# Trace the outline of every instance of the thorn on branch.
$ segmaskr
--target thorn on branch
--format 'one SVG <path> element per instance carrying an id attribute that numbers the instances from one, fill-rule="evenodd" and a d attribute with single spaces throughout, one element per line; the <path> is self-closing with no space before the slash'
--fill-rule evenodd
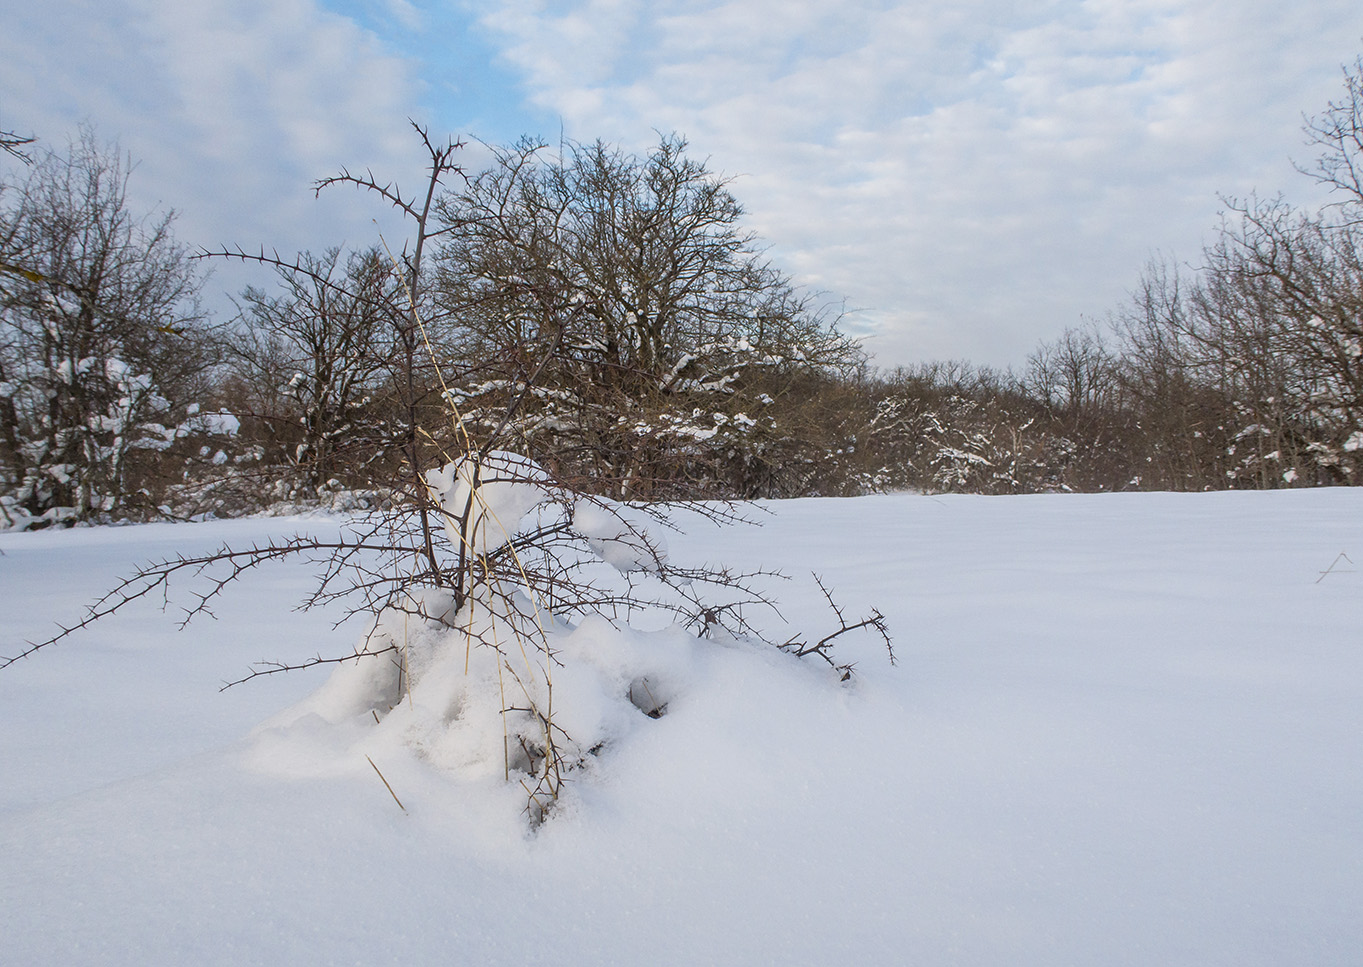
<path id="1" fill-rule="evenodd" d="M 254 679 L 275 674 L 302 670 L 323 665 L 341 664 L 399 651 L 399 646 L 395 643 L 374 651 L 366 650 L 355 651 L 348 655 L 332 657 L 323 657 L 319 654 L 306 661 L 298 663 L 289 663 L 266 660 L 255 663 L 250 673 L 240 678 L 223 684 L 220 688 L 219 692 Z"/>
<path id="2" fill-rule="evenodd" d="M 845 682 L 851 678 L 854 663 L 838 663 L 832 647 L 841 636 L 860 630 L 870 629 L 877 633 L 884 642 L 891 665 L 897 664 L 885 616 L 877 609 L 872 609 L 870 615 L 854 622 L 850 622 L 819 575 L 814 574 L 815 581 L 838 621 L 838 628 L 812 643 L 796 635 L 777 647 L 802 659 L 812 655 L 823 659 Z"/>

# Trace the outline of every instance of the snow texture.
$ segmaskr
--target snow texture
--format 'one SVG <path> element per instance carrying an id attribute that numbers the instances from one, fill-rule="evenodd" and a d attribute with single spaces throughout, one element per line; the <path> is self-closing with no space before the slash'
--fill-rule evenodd
<path id="1" fill-rule="evenodd" d="M 770 503 L 763 527 L 721 529 L 679 511 L 684 533 L 670 535 L 673 558 L 785 569 L 783 619 L 767 620 L 771 640 L 830 630 L 810 569 L 817 569 L 850 615 L 880 606 L 897 636 L 895 668 L 872 639 L 849 643 L 842 657 L 858 664 L 851 687 L 838 685 L 826 668 L 758 645 L 616 629 L 599 620 L 555 626 L 554 710 L 578 744 L 603 742 L 537 830 L 524 820 L 525 791 L 504 776 L 500 725 L 473 706 L 491 694 L 489 664 L 434 646 L 453 618 L 435 592 L 380 617 L 379 630 L 409 649 L 411 681 L 397 681 L 383 658 L 216 691 L 251 661 L 341 653 L 371 629 L 290 610 L 309 585 L 303 565 L 253 575 L 183 635 L 148 603 L 0 673 L 0 962 L 29 965 L 432 963 L 513 964 L 1351 965 L 1363 946 L 1363 575 L 1363 489 L 1254 493 L 932 498 L 912 495 Z M 69 617 L 134 561 L 261 540 L 305 526 L 324 537 L 338 521 L 279 519 L 0 534 L 1 654 Z M 505 523 L 521 498 L 495 506 Z"/>

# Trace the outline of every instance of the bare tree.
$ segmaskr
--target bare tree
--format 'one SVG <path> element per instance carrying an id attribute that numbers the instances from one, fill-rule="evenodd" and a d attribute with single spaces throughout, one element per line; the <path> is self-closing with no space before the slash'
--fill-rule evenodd
<path id="1" fill-rule="evenodd" d="M 1067 329 L 1056 342 L 1042 345 L 1030 356 L 1023 385 L 1032 396 L 1052 411 L 1073 418 L 1081 414 L 1093 416 L 1110 407 L 1115 389 L 1115 376 L 1112 356 L 1106 346 L 1101 332 L 1095 326 L 1090 325 L 1075 329 Z"/>
<path id="2" fill-rule="evenodd" d="M 1363 204 L 1363 57 L 1359 57 L 1350 65 L 1344 65 L 1341 70 L 1345 94 L 1337 101 L 1330 101 L 1322 113 L 1304 118 L 1304 130 L 1308 144 L 1319 148 L 1320 152 L 1311 166 L 1297 166 L 1299 170 L 1344 196 L 1340 206 L 1356 209 Z"/>
<path id="3" fill-rule="evenodd" d="M 8 473 L 7 488 L 28 513 L 69 518 L 119 510 L 126 504 L 132 463 L 140 453 L 166 443 L 167 425 L 173 426 L 202 387 L 200 379 L 213 361 L 197 299 L 199 280 L 171 231 L 173 214 L 141 218 L 129 210 L 125 196 L 129 165 L 116 148 L 104 149 L 88 129 L 61 154 L 51 150 L 41 157 L 0 218 L 0 235 L 21 271 L 10 275 L 0 308 L 0 381 L 11 387 L 0 423 L 0 462 Z"/>
<path id="4" fill-rule="evenodd" d="M 1197 305 L 1204 364 L 1237 403 L 1242 415 L 1240 453 L 1257 458 L 1261 486 L 1278 476 L 1285 482 L 1329 482 L 1357 471 L 1354 454 L 1363 443 L 1363 247 L 1363 236 L 1353 223 L 1295 212 L 1280 202 L 1250 201 L 1236 208 L 1237 222 L 1223 229 L 1217 243 L 1209 249 Z"/>
<path id="5" fill-rule="evenodd" d="M 1198 362 L 1201 351 L 1197 335 L 1195 299 L 1197 280 L 1166 260 L 1156 258 L 1147 265 L 1130 305 L 1116 315 L 1113 328 L 1120 347 L 1117 373 L 1123 404 L 1131 413 L 1133 464 L 1127 484 L 1136 488 L 1182 490 L 1220 489 L 1227 486 L 1227 452 L 1233 433 L 1233 410 L 1223 389 L 1207 379 Z"/>
<path id="6" fill-rule="evenodd" d="M 406 314 L 405 295 L 393 266 L 380 248 L 352 253 L 342 261 L 340 249 L 330 249 L 318 257 L 306 252 L 290 262 L 264 256 L 235 256 L 273 264 L 280 289 L 274 293 L 252 287 L 244 290 L 237 334 L 229 343 L 234 377 L 239 381 L 239 414 L 257 423 L 264 444 L 277 451 L 270 459 L 297 468 L 310 488 L 322 487 L 339 475 L 352 485 L 362 481 L 369 467 L 387 457 L 384 421 L 390 414 L 398 323 Z"/>
<path id="7" fill-rule="evenodd" d="M 1198 272 L 1186 278 L 1162 264 L 1148 269 L 1132 312 L 1121 318 L 1124 346 L 1123 385 L 1138 413 L 1152 474 L 1170 486 L 1216 487 L 1231 486 L 1266 487 L 1347 481 L 1360 471 L 1358 452 L 1363 446 L 1363 332 L 1363 237 L 1349 221 L 1299 212 L 1277 199 L 1265 201 L 1228 202 L 1230 211 Z"/>
<path id="8" fill-rule="evenodd" d="M 525 374 L 546 359 L 537 378 L 539 389 L 518 411 L 518 428 L 545 460 L 596 482 L 618 497 L 687 493 L 703 478 L 715 485 L 724 454 L 743 451 L 746 439 L 798 374 L 856 365 L 861 356 L 826 314 L 760 257 L 754 237 L 739 226 L 743 211 L 724 180 L 687 155 L 684 139 L 665 137 L 646 157 L 637 157 L 600 143 L 570 146 L 556 159 L 538 142 L 523 142 L 498 154 L 492 167 L 440 201 L 439 214 L 447 233 L 440 252 L 440 286 L 448 301 L 467 307 L 462 357 L 471 362 L 500 362 L 463 390 L 467 417 L 485 420 L 525 385 Z M 544 315 L 545 300 L 583 307 L 569 317 Z"/>

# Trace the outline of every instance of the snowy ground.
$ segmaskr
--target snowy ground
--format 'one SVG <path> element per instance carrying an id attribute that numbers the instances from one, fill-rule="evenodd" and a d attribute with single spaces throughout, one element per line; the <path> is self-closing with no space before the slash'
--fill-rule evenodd
<path id="1" fill-rule="evenodd" d="M 712 646 L 695 651 L 665 717 L 644 720 L 573 784 L 556 814 L 533 834 L 521 812 L 524 796 L 494 779 L 453 776 L 412 755 L 377 762 L 408 810 L 400 810 L 363 756 L 259 724 L 316 690 L 325 669 L 216 690 L 257 658 L 295 659 L 347 650 L 359 630 L 289 609 L 308 585 L 306 570 L 287 566 L 254 577 L 187 633 L 149 605 L 0 672 L 0 962 L 8 964 L 1009 964 L 1357 965 L 1363 928 L 1363 566 L 1332 565 L 1341 551 L 1363 565 L 1363 489 L 1266 493 L 985 498 L 900 496 L 773 503 L 762 527 L 718 531 L 705 523 L 670 539 L 673 559 L 783 568 L 788 622 L 820 633 L 829 624 L 808 571 L 819 570 L 851 614 L 879 605 L 896 636 L 897 668 L 870 639 L 846 648 L 859 677 L 840 687 L 821 669 L 769 650 Z M 0 535 L 0 655 L 48 629 L 137 561 L 334 522 L 252 521 Z"/>

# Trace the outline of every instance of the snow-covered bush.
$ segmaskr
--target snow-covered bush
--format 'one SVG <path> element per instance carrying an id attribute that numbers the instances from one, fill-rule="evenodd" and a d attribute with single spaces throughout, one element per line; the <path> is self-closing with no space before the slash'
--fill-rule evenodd
<path id="1" fill-rule="evenodd" d="M 902 392 L 881 398 L 867 434 L 871 445 L 899 464 L 882 472 L 890 485 L 909 486 L 929 491 L 996 494 L 1035 492 L 1063 488 L 1062 470 L 1072 444 L 1045 431 L 1034 414 L 1020 415 L 1012 412 L 998 400 L 954 394 L 935 399 Z"/>
<path id="2" fill-rule="evenodd" d="M 500 412 L 474 436 L 444 373 L 425 318 L 420 253 L 437 230 L 426 222 L 437 184 L 456 171 L 450 160 L 455 145 L 435 146 L 422 134 L 431 157 L 426 209 L 408 204 L 396 188 L 344 175 L 340 179 L 379 193 L 402 209 L 417 225 L 412 258 L 393 267 L 410 302 L 406 313 L 385 315 L 392 344 L 407 347 L 391 375 L 394 404 L 388 436 L 399 455 L 383 507 L 353 517 L 338 539 L 325 541 L 303 534 L 278 543 L 166 560 L 142 568 L 93 605 L 82 622 L 0 664 L 0 668 L 182 578 L 202 581 L 187 617 L 201 613 L 241 575 L 276 560 L 301 557 L 318 563 L 318 583 L 304 606 L 339 601 L 368 628 L 355 648 L 294 665 L 265 663 L 245 678 L 316 665 L 341 666 L 309 709 L 338 725 L 370 728 L 401 741 L 438 765 L 523 783 L 531 820 L 540 821 L 561 793 L 566 775 L 587 763 L 630 723 L 663 714 L 677 684 L 676 663 L 712 642 L 774 648 L 826 661 L 842 679 L 850 672 L 830 651 L 840 635 L 866 628 L 889 640 L 880 614 L 851 623 L 834 607 L 838 627 L 822 638 L 763 644 L 749 621 L 751 610 L 770 604 L 751 576 L 712 566 L 686 566 L 671 560 L 663 532 L 673 520 L 668 504 L 610 500 L 604 487 L 537 455 L 518 422 L 551 373 L 545 348 L 533 342 L 515 347 L 521 367 Z M 596 307 L 585 294 L 551 285 L 531 293 L 542 326 L 560 333 L 548 354 Z M 433 384 L 444 387 L 445 431 L 422 423 Z M 687 510 L 721 522 L 737 518 L 732 506 L 695 502 Z M 506 283 L 523 293 L 525 281 Z"/>
<path id="3" fill-rule="evenodd" d="M 559 796 L 565 778 L 646 716 L 660 716 L 698 639 L 683 627 L 706 609 L 695 588 L 702 581 L 741 591 L 737 604 L 760 601 L 731 576 L 678 569 L 669 562 L 658 513 L 576 495 L 555 483 L 547 471 L 520 455 L 495 451 L 482 455 L 471 454 L 427 474 L 433 503 L 439 508 L 445 538 L 436 549 L 447 585 L 402 588 L 375 614 L 369 631 L 323 689 L 296 711 L 315 714 L 356 731 L 357 749 L 398 741 L 436 765 L 472 778 L 495 776 L 524 785 L 530 817 L 539 822 Z M 628 626 L 628 615 L 661 609 L 679 619 L 668 631 L 644 636 Z"/>
<path id="4" fill-rule="evenodd" d="M 349 613 L 363 615 L 367 628 L 353 649 L 298 664 L 262 663 L 241 680 L 316 665 L 339 665 L 323 689 L 288 718 L 295 721 L 314 713 L 351 736 L 357 751 L 396 741 L 433 764 L 474 778 L 496 776 L 524 787 L 528 815 L 539 823 L 558 799 L 570 774 L 587 766 L 613 741 L 664 712 L 707 647 L 777 648 L 799 657 L 821 658 L 841 680 L 852 672 L 832 654 L 841 635 L 866 629 L 890 642 L 880 613 L 852 622 L 828 598 L 837 625 L 824 637 L 765 643 L 749 623 L 751 609 L 771 606 L 747 575 L 715 567 L 688 567 L 671 560 L 663 530 L 671 523 L 664 505 L 626 504 L 574 492 L 545 468 L 519 453 L 474 450 L 427 472 L 424 499 L 385 512 L 356 516 L 337 541 L 323 541 L 303 535 L 275 544 L 167 560 L 144 567 L 92 606 L 82 622 L 0 664 L 8 664 L 183 578 L 205 580 L 187 614 L 194 617 L 244 573 L 275 560 L 300 556 L 319 562 L 319 584 L 306 605 L 344 599 Z M 692 510 L 718 520 L 733 520 L 730 507 L 704 504 Z"/>

